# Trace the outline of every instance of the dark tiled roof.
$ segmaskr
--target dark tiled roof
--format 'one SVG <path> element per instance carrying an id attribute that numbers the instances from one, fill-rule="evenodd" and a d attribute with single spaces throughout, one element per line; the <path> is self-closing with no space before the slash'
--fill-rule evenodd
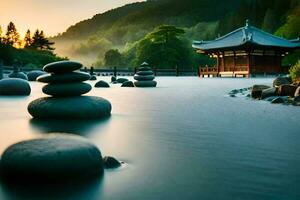
<path id="1" fill-rule="evenodd" d="M 251 44 L 261 46 L 270 47 L 274 47 L 290 49 L 300 48 L 300 39 L 288 40 L 271 34 L 261 30 L 253 26 L 250 26 L 247 22 L 245 27 L 240 28 L 224 36 L 211 41 L 193 41 L 193 48 L 198 49 L 205 51 L 209 50 L 229 48 L 239 47 L 247 44 Z"/>

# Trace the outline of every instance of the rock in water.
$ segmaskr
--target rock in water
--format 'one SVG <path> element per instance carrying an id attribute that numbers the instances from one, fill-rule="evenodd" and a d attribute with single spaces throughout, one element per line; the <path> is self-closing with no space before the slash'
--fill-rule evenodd
<path id="1" fill-rule="evenodd" d="M 289 96 L 294 97 L 295 93 L 297 89 L 297 87 L 293 85 L 289 85 L 283 84 L 284 85 L 280 85 L 278 88 L 278 94 L 281 96 Z"/>
<path id="2" fill-rule="evenodd" d="M 95 87 L 98 87 L 101 88 L 99 87 L 104 88 L 109 88 L 110 86 L 108 83 L 102 80 L 98 81 L 95 85 Z"/>
<path id="3" fill-rule="evenodd" d="M 277 94 L 277 88 L 273 87 L 274 88 L 270 88 L 262 90 L 261 97 L 261 99 L 264 99 L 272 96 L 276 96 Z"/>
<path id="4" fill-rule="evenodd" d="M 118 160 L 114 158 L 109 156 L 105 156 L 103 159 L 103 163 L 105 168 L 109 169 L 113 168 L 117 168 L 121 166 L 121 164 Z"/>
<path id="5" fill-rule="evenodd" d="M 68 83 L 81 82 L 85 81 L 90 80 L 90 76 L 88 73 L 80 72 L 67 72 L 69 73 L 57 74 L 48 74 L 41 76 L 37 78 L 37 81 L 45 83 Z"/>
<path id="6" fill-rule="evenodd" d="M 290 78 L 288 77 L 282 76 L 280 76 L 276 78 L 273 82 L 273 87 L 279 87 L 281 85 L 287 84 L 291 84 L 292 82 Z"/>
<path id="7" fill-rule="evenodd" d="M 271 88 L 269 86 L 263 85 L 254 85 L 252 88 L 251 93 L 251 97 L 257 99 L 261 98 L 262 92 L 263 90 Z"/>
<path id="8" fill-rule="evenodd" d="M 17 78 L 25 80 L 29 80 L 28 79 L 27 75 L 22 72 L 13 72 L 9 74 L 8 77 L 11 78 Z"/>
<path id="9" fill-rule="evenodd" d="M 46 72 L 38 70 L 35 70 L 28 72 L 27 77 L 28 77 L 28 81 L 36 81 L 39 76 L 46 74 Z"/>
<path id="10" fill-rule="evenodd" d="M 62 98 L 48 97 L 40 98 L 33 101 L 28 105 L 28 111 L 34 118 L 51 119 L 93 119 L 104 118 L 110 116 L 111 111 L 112 107 L 110 102 L 105 99 L 100 97 L 86 96 L 79 96 L 77 97 L 60 97 Z"/>
<path id="11" fill-rule="evenodd" d="M 126 78 L 119 78 L 115 81 L 117 81 L 117 83 L 123 83 L 127 81 L 130 81 Z"/>
<path id="12" fill-rule="evenodd" d="M 158 82 L 154 81 L 155 77 L 153 72 L 149 66 L 149 64 L 145 62 L 141 64 L 140 68 L 139 68 L 137 73 L 134 75 L 134 79 L 138 81 L 135 81 L 134 84 L 136 87 L 156 87 L 157 83 Z"/>
<path id="13" fill-rule="evenodd" d="M 276 98 L 271 101 L 272 104 L 280 104 L 285 102 L 283 98 L 279 97 Z"/>
<path id="14" fill-rule="evenodd" d="M 80 69 L 82 66 L 82 64 L 77 62 L 71 61 L 59 61 L 57 62 L 50 63 L 46 65 L 45 65 L 43 69 L 45 72 L 52 73 L 57 73 L 55 74 L 70 72 Z"/>
<path id="15" fill-rule="evenodd" d="M 118 79 L 114 76 L 111 77 L 111 82 L 114 82 Z"/>
<path id="16" fill-rule="evenodd" d="M 131 81 L 127 81 L 123 83 L 122 83 L 121 87 L 134 87 L 134 83 Z"/>
<path id="17" fill-rule="evenodd" d="M 134 85 L 137 87 L 156 87 L 157 83 L 156 81 L 136 81 L 135 83 L 134 81 Z"/>
<path id="18" fill-rule="evenodd" d="M 31 88 L 28 82 L 25 80 L 17 78 L 9 78 L 11 79 L 6 79 L 0 80 L 0 95 L 16 95 L 25 96 L 30 95 L 31 91 Z"/>
<path id="19" fill-rule="evenodd" d="M 91 81 L 97 80 L 97 77 L 94 75 L 93 74 L 90 78 Z"/>
<path id="20" fill-rule="evenodd" d="M 15 144 L 7 148 L 2 155 L 1 166 L 2 177 L 8 181 L 22 181 L 26 182 L 35 181 L 41 182 L 58 181 L 67 181 L 84 178 L 91 178 L 103 174 L 103 164 L 101 152 L 99 150 L 96 146 L 85 139 L 81 137 L 62 134 L 54 134 L 47 137 L 24 141 Z"/>
<path id="21" fill-rule="evenodd" d="M 59 83 L 57 84 L 51 84 L 45 85 L 42 89 L 43 93 L 57 97 L 78 96 L 88 93 L 92 88 L 90 84 L 84 83 L 65 83 L 59 84 Z"/>

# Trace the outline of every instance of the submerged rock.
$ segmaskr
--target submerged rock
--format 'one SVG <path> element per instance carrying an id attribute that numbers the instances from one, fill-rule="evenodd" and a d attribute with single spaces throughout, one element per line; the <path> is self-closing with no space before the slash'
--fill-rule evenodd
<path id="1" fill-rule="evenodd" d="M 111 82 L 114 82 L 118 79 L 114 76 L 111 77 Z"/>
<path id="2" fill-rule="evenodd" d="M 290 78 L 285 76 L 280 76 L 276 78 L 273 82 L 273 87 L 279 87 L 281 85 L 287 84 L 291 84 L 292 82 Z"/>
<path id="3" fill-rule="evenodd" d="M 57 73 L 55 74 L 71 72 L 80 69 L 82 66 L 82 64 L 78 62 L 72 61 L 60 61 L 56 62 L 50 63 L 44 66 L 43 69 L 45 72 L 52 73 Z"/>
<path id="4" fill-rule="evenodd" d="M 9 74 L 8 77 L 11 78 L 17 78 L 25 80 L 28 80 L 28 78 L 26 74 L 22 72 L 13 72 Z"/>
<path id="5" fill-rule="evenodd" d="M 102 88 L 109 88 L 110 86 L 108 83 L 102 80 L 98 81 L 95 85 L 95 87 Z"/>
<path id="6" fill-rule="evenodd" d="M 105 156 L 103 159 L 104 168 L 110 169 L 111 168 L 117 168 L 121 166 L 121 164 L 118 160 L 114 158 L 109 156 Z"/>
<path id="7" fill-rule="evenodd" d="M 38 70 L 35 70 L 31 71 L 27 73 L 28 81 L 36 81 L 38 77 L 43 75 L 47 73 L 46 72 Z"/>
<path id="8" fill-rule="evenodd" d="M 20 181 L 25 182 L 36 181 L 40 182 L 59 181 L 68 181 L 76 179 L 91 178 L 103 174 L 103 164 L 101 152 L 96 146 L 85 139 L 81 137 L 61 134 L 57 134 L 46 137 L 19 142 L 7 148 L 2 155 L 1 164 L 1 174 L 5 181 Z"/>
<path id="9" fill-rule="evenodd" d="M 30 95 L 31 91 L 31 88 L 28 82 L 25 80 L 17 78 L 12 78 L 8 79 L 4 79 L 0 80 L 0 95 L 16 95 L 25 96 Z"/>
<path id="10" fill-rule="evenodd" d="M 93 74 L 90 78 L 91 81 L 93 81 L 97 80 L 97 77 L 94 75 Z"/>
<path id="11" fill-rule="evenodd" d="M 48 97 L 40 98 L 33 101 L 28 105 L 28 111 L 34 118 L 53 119 L 97 119 L 106 117 L 110 115 L 112 107 L 109 101 L 105 99 L 100 97 L 88 96 L 79 96 L 75 97 L 60 97 L 62 98 Z"/>

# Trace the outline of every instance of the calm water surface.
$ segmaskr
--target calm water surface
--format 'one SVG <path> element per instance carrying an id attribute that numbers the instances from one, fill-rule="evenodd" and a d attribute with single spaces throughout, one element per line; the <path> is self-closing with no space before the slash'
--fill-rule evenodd
<path id="1" fill-rule="evenodd" d="M 110 100 L 113 106 L 112 116 L 108 119 L 100 121 L 46 121 L 32 120 L 27 111 L 27 106 L 30 101 L 39 97 L 44 96 L 41 91 L 42 83 L 31 83 L 32 89 L 32 95 L 28 97 L 14 98 L 0 97 L 0 125 L 1 129 L 0 138 L 0 154 L 11 144 L 26 139 L 33 138 L 53 132 L 63 132 L 79 134 L 94 142 L 101 150 L 103 155 L 112 155 L 127 163 L 122 169 L 105 171 L 104 177 L 88 183 L 75 183 L 66 185 L 48 186 L 22 186 L 0 185 L 0 199 L 103 199 L 116 200 L 123 199 L 127 200 L 144 199 L 193 199 L 216 200 L 232 199 L 251 200 L 295 200 L 300 199 L 300 133 L 299 128 L 300 108 L 291 106 L 277 105 L 272 105 L 268 102 L 251 100 L 242 98 L 227 98 L 226 93 L 233 89 L 251 86 L 253 83 L 271 84 L 272 79 L 211 79 L 158 77 L 158 88 L 141 89 L 137 88 L 121 88 L 115 85 L 108 89 L 93 89 L 89 95 L 101 96 Z"/>

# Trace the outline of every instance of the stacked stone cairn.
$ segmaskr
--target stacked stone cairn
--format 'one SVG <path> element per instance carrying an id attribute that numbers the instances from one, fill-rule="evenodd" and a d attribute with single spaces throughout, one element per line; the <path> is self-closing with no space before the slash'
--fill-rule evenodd
<path id="1" fill-rule="evenodd" d="M 80 96 L 87 93 L 92 89 L 90 84 L 83 82 L 90 79 L 90 75 L 82 72 L 74 72 L 81 68 L 83 64 L 73 61 L 60 61 L 45 65 L 43 69 L 45 72 L 50 73 L 37 77 L 38 82 L 48 83 L 42 88 L 42 92 L 52 97 L 45 97 L 34 100 L 28 106 L 28 111 L 34 118 L 51 119 L 96 119 L 109 116 L 111 112 L 111 105 L 109 101 L 101 97 L 87 96 Z"/>
<path id="2" fill-rule="evenodd" d="M 142 63 L 136 74 L 134 76 L 135 81 L 134 84 L 137 87 L 156 87 L 157 83 L 158 82 L 154 81 L 155 77 L 153 72 L 151 68 L 148 63 L 144 62 L 145 63 Z"/>

